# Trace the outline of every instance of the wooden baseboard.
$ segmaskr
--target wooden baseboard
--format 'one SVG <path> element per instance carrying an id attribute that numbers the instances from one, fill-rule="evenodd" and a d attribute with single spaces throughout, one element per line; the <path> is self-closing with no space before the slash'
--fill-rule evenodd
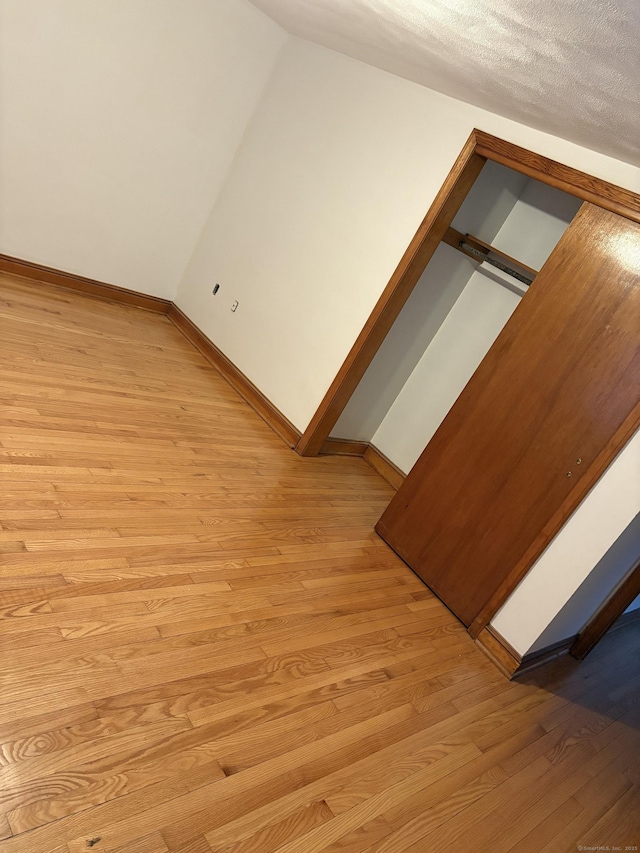
<path id="1" fill-rule="evenodd" d="M 388 482 L 396 489 L 401 486 L 405 478 L 405 474 L 390 460 L 373 445 L 371 443 L 364 454 L 364 459 Z"/>
<path id="2" fill-rule="evenodd" d="M 167 314 L 172 304 L 171 301 L 73 274 L 54 269 L 6 255 L 0 254 L 0 272 L 19 276 L 36 281 L 44 282 L 110 301 L 125 304 L 163 314 Z"/>
<path id="3" fill-rule="evenodd" d="M 510 679 L 535 669 L 552 660 L 568 654 L 570 649 L 576 638 L 575 636 L 563 640 L 545 647 L 535 652 L 522 655 L 516 651 L 503 636 L 489 625 L 480 632 L 475 642 L 500 670 Z"/>
<path id="4" fill-rule="evenodd" d="M 208 338 L 175 303 L 171 303 L 167 316 L 178 330 L 192 343 L 245 400 L 290 447 L 293 449 L 302 435 L 294 426 L 262 393 Z"/>
<path id="5" fill-rule="evenodd" d="M 320 452 L 320 455 L 344 455 L 360 457 L 364 457 L 367 450 L 370 446 L 369 442 L 349 439 L 342 439 L 329 437 L 325 442 Z"/>
<path id="6" fill-rule="evenodd" d="M 329 437 L 325 442 L 320 451 L 321 455 L 344 455 L 361 457 L 395 489 L 399 488 L 405 478 L 404 473 L 390 460 L 369 442 L 349 439 L 342 439 Z"/>
<path id="7" fill-rule="evenodd" d="M 512 679 L 517 673 L 522 662 L 522 656 L 496 631 L 489 625 L 483 629 L 475 640 L 476 644 L 509 679 Z"/>
<path id="8" fill-rule="evenodd" d="M 487 626 L 478 636 L 475 642 L 505 675 L 510 679 L 529 672 L 553 660 L 573 652 L 580 635 L 575 635 L 545 647 L 532 653 L 521 655 L 497 632 L 491 626 Z M 609 630 L 609 632 L 629 627 L 640 622 L 640 607 L 620 617 Z"/>

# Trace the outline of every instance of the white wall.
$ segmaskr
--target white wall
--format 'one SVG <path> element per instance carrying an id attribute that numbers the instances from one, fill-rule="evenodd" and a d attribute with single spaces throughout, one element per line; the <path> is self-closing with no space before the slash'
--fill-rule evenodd
<path id="1" fill-rule="evenodd" d="M 525 186 L 521 195 L 492 242 L 495 247 L 504 251 L 528 266 L 540 270 L 581 205 L 581 201 L 557 189 L 534 180 L 529 180 Z"/>
<path id="2" fill-rule="evenodd" d="M 292 39 L 283 50 L 178 292 L 177 303 L 300 430 L 307 425 L 474 126 L 630 189 L 640 189 L 640 169 L 447 97 L 315 45 Z M 222 285 L 218 297 L 211 297 L 211 285 L 217 281 Z M 230 303 L 239 299 L 239 310 L 232 315 Z"/>
<path id="3" fill-rule="evenodd" d="M 632 438 L 539 558 L 490 623 L 519 653 L 523 654 L 566 638 L 578 630 L 573 622 L 568 626 L 560 622 L 543 638 L 543 632 L 554 620 L 616 541 L 631 524 L 640 510 L 640 430 Z M 638 531 L 632 526 L 629 543 L 622 539 L 621 558 L 614 549 L 615 560 L 606 569 L 611 572 L 616 565 L 616 583 L 630 567 L 632 558 Z M 569 621 L 576 619 L 572 611 Z M 600 599 L 606 595 L 606 589 Z"/>
<path id="4" fill-rule="evenodd" d="M 0 0 L 0 101 L 2 108 L 0 159 L 0 252 L 159 296 L 172 298 L 280 49 L 288 37 L 282 29 L 244 0 Z"/>

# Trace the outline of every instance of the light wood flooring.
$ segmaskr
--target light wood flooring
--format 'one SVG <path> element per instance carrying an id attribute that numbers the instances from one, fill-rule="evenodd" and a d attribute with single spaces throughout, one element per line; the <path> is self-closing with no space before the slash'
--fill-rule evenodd
<path id="1" fill-rule="evenodd" d="M 473 643 L 460 624 L 371 530 L 393 491 L 363 460 L 340 457 L 302 459 L 282 443 L 164 317 L 6 276 L 0 282 L 0 559 L 0 839 L 0 853 L 271 853 L 571 852 L 579 845 L 637 845 L 640 841 L 639 632 L 625 630 L 609 636 L 584 663 L 561 660 L 519 683 L 509 683 Z"/>

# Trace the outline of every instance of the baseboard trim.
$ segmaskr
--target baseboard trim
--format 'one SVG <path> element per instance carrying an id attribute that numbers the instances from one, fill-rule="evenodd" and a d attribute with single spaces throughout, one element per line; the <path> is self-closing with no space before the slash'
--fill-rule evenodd
<path id="1" fill-rule="evenodd" d="M 342 439 L 330 437 L 324 443 L 320 452 L 321 455 L 343 455 L 361 457 L 379 474 L 391 485 L 397 490 L 405 479 L 405 474 L 390 460 L 370 442 L 348 439 Z"/>
<path id="2" fill-rule="evenodd" d="M 6 255 L 0 254 L 0 272 L 21 277 L 34 282 L 42 282 L 109 301 L 145 309 L 165 315 L 204 356 L 241 396 L 290 447 L 294 448 L 302 435 L 290 422 L 172 301 L 54 269 Z"/>
<path id="3" fill-rule="evenodd" d="M 535 652 L 522 655 L 516 651 L 506 639 L 490 625 L 482 629 L 475 642 L 492 661 L 510 680 L 533 670 L 552 660 L 567 655 L 577 635 L 549 645 Z"/>
<path id="4" fill-rule="evenodd" d="M 172 301 L 98 281 L 6 255 L 0 253 L 0 272 L 23 277 L 32 280 L 44 282 L 95 297 L 136 307 L 162 314 L 168 314 Z"/>
<path id="5" fill-rule="evenodd" d="M 397 490 L 403 484 L 406 475 L 387 457 L 371 443 L 364 454 L 364 459 L 375 470 L 391 485 Z"/>
<path id="6" fill-rule="evenodd" d="M 369 442 L 349 439 L 341 439 L 329 437 L 325 442 L 321 448 L 320 455 L 343 455 L 360 457 L 364 457 L 367 450 L 370 446 Z"/>
<path id="7" fill-rule="evenodd" d="M 483 629 L 475 640 L 476 645 L 481 649 L 507 678 L 512 679 L 517 673 L 522 662 L 522 656 L 496 631 L 489 625 Z"/>
<path id="8" fill-rule="evenodd" d="M 295 446 L 302 435 L 295 427 L 265 396 L 218 348 L 175 303 L 171 303 L 167 316 L 174 325 L 201 353 L 218 371 L 251 407 L 291 448 Z"/>
<path id="9" fill-rule="evenodd" d="M 475 641 L 482 650 L 509 679 L 525 674 L 551 661 L 569 654 L 580 635 L 578 634 L 552 644 L 534 652 L 521 655 L 494 629 L 489 625 L 481 631 Z M 628 613 L 623 614 L 610 629 L 608 633 L 631 626 L 640 621 L 640 608 Z"/>

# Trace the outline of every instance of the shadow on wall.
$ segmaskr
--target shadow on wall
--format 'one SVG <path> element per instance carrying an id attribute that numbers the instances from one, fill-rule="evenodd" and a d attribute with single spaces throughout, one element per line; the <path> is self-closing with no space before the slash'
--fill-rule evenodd
<path id="1" fill-rule="evenodd" d="M 614 723 L 640 731 L 640 676 L 637 663 L 640 659 L 640 622 L 635 622 L 619 630 L 610 631 L 587 658 L 579 662 L 569 654 L 550 662 L 528 674 L 515 678 L 519 683 L 542 689 L 553 695 L 561 695 L 574 705 L 582 707 L 600 715 L 596 728 L 591 722 L 587 728 L 576 731 L 574 726 L 561 733 L 556 749 L 561 748 L 562 744 L 589 747 L 591 738 L 595 739 Z M 550 732 L 557 727 L 560 734 L 566 714 L 566 708 L 560 718 L 556 719 L 552 711 L 543 722 L 543 727 Z M 623 733 L 620 728 L 616 737 Z"/>
<path id="2" fill-rule="evenodd" d="M 561 693 L 572 702 L 602 715 L 602 731 L 617 720 L 630 727 L 640 730 L 640 621 L 634 621 L 619 630 L 612 629 L 585 660 L 579 661 L 566 655 L 517 680 L 540 687 L 552 694 Z M 614 543 L 536 642 L 534 650 L 578 634 L 607 598 L 631 570 L 640 552 L 640 512 Z M 640 597 L 628 608 L 627 613 L 640 608 Z M 633 674 L 629 679 L 629 665 L 631 661 Z"/>
<path id="3" fill-rule="evenodd" d="M 529 651 L 533 652 L 578 634 L 590 620 L 602 604 L 634 566 L 640 552 L 640 514 L 639 512 L 608 550 L 537 640 Z"/>

